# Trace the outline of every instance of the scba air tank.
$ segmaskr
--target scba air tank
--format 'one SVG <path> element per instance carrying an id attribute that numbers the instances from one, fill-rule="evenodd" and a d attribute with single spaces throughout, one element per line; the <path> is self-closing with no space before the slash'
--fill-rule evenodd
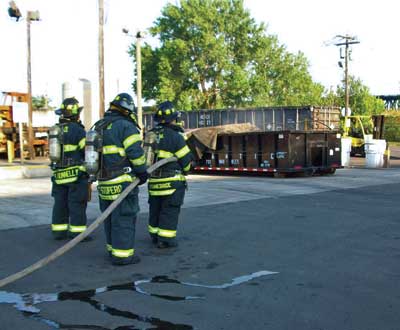
<path id="1" fill-rule="evenodd" d="M 97 147 L 98 149 L 98 133 L 94 130 L 89 130 L 86 135 L 85 154 L 85 166 L 88 173 L 88 174 L 93 176 L 96 175 L 99 169 L 99 153 Z"/>
<path id="2" fill-rule="evenodd" d="M 61 159 L 61 128 L 57 125 L 53 125 L 49 130 L 49 154 L 50 160 L 54 163 L 58 163 Z"/>
<path id="3" fill-rule="evenodd" d="M 155 148 L 157 140 L 157 135 L 154 131 L 150 131 L 146 133 L 144 141 L 144 147 L 143 145 L 144 152 L 146 159 L 146 166 L 150 166 L 154 163 L 155 153 L 156 152 Z"/>

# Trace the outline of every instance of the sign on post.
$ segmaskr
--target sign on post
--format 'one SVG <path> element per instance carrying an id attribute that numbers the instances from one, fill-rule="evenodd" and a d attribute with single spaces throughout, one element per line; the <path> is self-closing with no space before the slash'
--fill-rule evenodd
<path id="1" fill-rule="evenodd" d="M 13 102 L 13 121 L 17 123 L 28 123 L 28 103 L 22 102 Z"/>

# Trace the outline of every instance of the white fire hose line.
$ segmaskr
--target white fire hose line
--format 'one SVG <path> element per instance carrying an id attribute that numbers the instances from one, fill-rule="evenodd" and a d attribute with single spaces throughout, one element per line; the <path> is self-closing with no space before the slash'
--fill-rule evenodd
<path id="1" fill-rule="evenodd" d="M 28 267 L 20 271 L 1 280 L 0 281 L 0 287 L 2 287 L 26 276 L 43 267 L 52 261 L 56 259 L 71 249 L 94 231 L 112 212 L 121 202 L 139 183 L 139 179 L 135 179 L 120 195 L 116 200 L 112 202 L 106 210 L 89 226 L 86 231 L 80 234 L 76 237 L 58 249 L 48 256 L 42 259 Z M 177 160 L 174 156 L 169 158 L 163 159 L 149 167 L 147 171 L 149 174 L 160 167 L 166 164 Z"/>

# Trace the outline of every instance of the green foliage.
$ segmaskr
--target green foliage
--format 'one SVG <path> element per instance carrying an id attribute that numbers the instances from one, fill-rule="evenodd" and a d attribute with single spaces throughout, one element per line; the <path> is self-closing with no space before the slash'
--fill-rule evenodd
<path id="1" fill-rule="evenodd" d="M 32 96 L 32 108 L 35 110 L 48 110 L 49 106 L 48 105 L 51 100 L 45 95 L 41 95 L 39 96 Z"/>
<path id="2" fill-rule="evenodd" d="M 180 109 L 187 109 L 283 105 L 300 105 L 319 104 L 323 90 L 322 86 L 313 82 L 308 71 L 309 64 L 302 53 L 292 54 L 287 51 L 284 46 L 280 45 L 276 36 L 266 34 L 266 27 L 263 23 L 258 25 L 243 6 L 243 0 L 182 0 L 177 5 L 169 3 L 162 10 L 161 15 L 150 29 L 151 36 L 159 38 L 160 46 L 155 48 L 146 43 L 142 49 L 143 97 L 147 100 L 161 101 L 168 99 L 176 103 Z M 136 46 L 132 45 L 130 52 L 133 58 Z"/>
<path id="3" fill-rule="evenodd" d="M 385 128 L 384 133 L 384 137 L 387 141 L 396 142 L 400 142 L 400 113 L 397 111 L 390 111 L 386 112 L 385 113 L 385 117 L 384 126 Z"/>
<path id="4" fill-rule="evenodd" d="M 370 93 L 369 88 L 363 84 L 361 80 L 351 76 L 349 78 L 349 106 L 352 111 L 352 115 L 371 115 L 380 114 L 385 111 L 385 108 L 383 100 L 378 99 Z M 345 93 L 344 88 L 338 86 L 336 93 L 337 96 L 336 101 L 340 107 L 345 107 Z"/>
<path id="5" fill-rule="evenodd" d="M 288 52 L 284 46 L 279 43 L 277 36 L 267 34 L 267 25 L 257 24 L 244 7 L 242 0 L 181 0 L 175 4 L 169 3 L 163 8 L 160 16 L 149 30 L 151 35 L 160 41 L 157 47 L 145 43 L 142 49 L 142 58 L 143 96 L 146 101 L 154 100 L 160 102 L 167 99 L 173 101 L 182 110 L 236 107 L 315 105 L 344 107 L 344 86 L 337 86 L 336 90 L 324 90 L 323 86 L 313 82 L 309 70 L 309 64 L 303 53 L 292 54 Z M 381 113 L 384 109 L 384 103 L 371 95 L 368 88 L 359 80 L 349 77 L 350 104 L 353 114 L 368 115 Z M 130 47 L 130 54 L 135 62 L 135 44 Z M 132 87 L 136 90 L 136 81 Z"/>

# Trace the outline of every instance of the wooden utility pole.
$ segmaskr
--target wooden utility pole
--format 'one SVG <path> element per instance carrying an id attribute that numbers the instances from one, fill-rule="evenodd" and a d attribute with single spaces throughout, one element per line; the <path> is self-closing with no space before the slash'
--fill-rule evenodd
<path id="1" fill-rule="evenodd" d="M 141 40 L 142 36 L 140 30 L 136 35 L 136 51 L 137 73 L 137 116 L 138 124 L 140 128 L 143 128 L 142 111 L 142 79 L 141 58 Z"/>
<path id="2" fill-rule="evenodd" d="M 105 96 L 104 81 L 104 0 L 98 0 L 99 12 L 99 17 L 98 40 L 98 45 L 99 79 L 99 116 L 101 119 L 104 115 L 105 109 L 105 104 L 104 100 Z"/>
<path id="3" fill-rule="evenodd" d="M 27 92 L 28 114 L 28 147 L 30 159 L 35 159 L 34 141 L 34 137 L 32 123 L 33 117 L 32 112 L 32 92 L 31 69 L 31 28 L 30 30 L 31 22 L 31 12 L 28 10 L 26 19 L 27 25 Z M 20 148 L 21 156 L 21 160 L 23 157 L 23 145 L 21 145 Z"/>
<path id="4" fill-rule="evenodd" d="M 349 115 L 348 111 L 349 107 L 349 73 L 348 75 L 349 70 L 350 52 L 350 47 L 348 47 L 352 44 L 356 44 L 360 43 L 360 42 L 356 40 L 356 37 L 347 35 L 343 36 L 338 34 L 337 38 L 341 38 L 341 42 L 335 43 L 336 46 L 345 46 L 345 53 L 344 57 L 345 61 L 344 75 L 345 75 L 344 79 L 345 91 L 345 115 L 347 116 Z M 342 60 L 343 58 L 342 53 L 340 57 Z"/>

